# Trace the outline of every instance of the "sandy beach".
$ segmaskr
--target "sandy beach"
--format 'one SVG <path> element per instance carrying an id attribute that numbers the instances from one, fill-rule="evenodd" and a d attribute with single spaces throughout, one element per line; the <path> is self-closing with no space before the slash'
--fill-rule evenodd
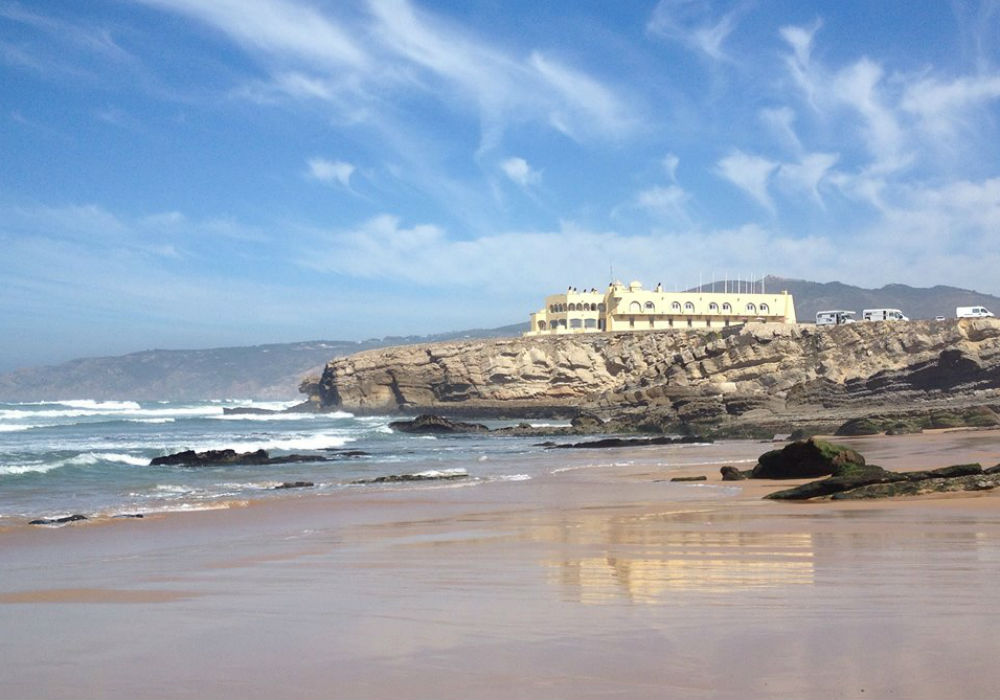
<path id="1" fill-rule="evenodd" d="M 78 524 L 59 528 L 15 527 L 0 532 L 4 568 L 0 584 L 0 698 L 841 698 L 989 698 L 1000 688 L 1000 607 L 993 595 L 1000 576 L 1000 494 L 982 493 L 864 502 L 777 503 L 760 496 L 796 482 L 720 482 L 719 465 L 733 462 L 744 468 L 771 445 L 737 440 L 699 451 L 700 464 L 666 465 L 658 447 L 548 454 L 553 467 L 545 478 L 470 486 L 450 484 L 316 496 L 305 494 L 221 510 Z M 885 468 L 904 470 L 971 462 L 1000 463 L 1000 431 L 955 431 L 926 435 L 840 439 Z M 676 483 L 669 478 L 702 474 L 708 482 Z"/>

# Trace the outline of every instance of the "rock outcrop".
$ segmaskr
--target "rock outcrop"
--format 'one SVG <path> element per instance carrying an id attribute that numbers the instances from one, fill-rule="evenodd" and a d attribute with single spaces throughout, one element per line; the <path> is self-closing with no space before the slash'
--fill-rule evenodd
<path id="1" fill-rule="evenodd" d="M 609 418 L 627 418 L 639 429 L 654 431 L 676 430 L 680 426 L 759 426 L 775 428 L 811 424 L 835 429 L 846 420 L 871 414 L 898 415 L 959 407 L 984 406 L 988 412 L 1000 405 L 1000 319 L 966 319 L 943 322 L 860 323 L 835 327 L 753 323 L 738 327 L 715 330 L 572 335 L 552 337 L 478 340 L 397 347 L 363 352 L 328 362 L 319 381 L 306 386 L 320 408 L 368 412 L 429 411 L 472 415 L 493 412 L 560 411 L 572 416 L 583 410 Z"/>

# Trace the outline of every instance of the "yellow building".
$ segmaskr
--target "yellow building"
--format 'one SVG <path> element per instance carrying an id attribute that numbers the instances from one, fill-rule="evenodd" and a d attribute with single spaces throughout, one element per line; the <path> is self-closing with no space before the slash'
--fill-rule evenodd
<path id="1" fill-rule="evenodd" d="M 554 334 L 702 328 L 719 328 L 751 321 L 796 323 L 793 299 L 787 292 L 767 293 L 744 290 L 719 292 L 698 291 L 692 292 L 665 292 L 659 284 L 654 290 L 644 290 L 638 281 L 626 285 L 616 281 L 602 293 L 595 289 L 579 291 L 571 287 L 565 293 L 546 296 L 545 307 L 531 315 L 530 328 L 526 335 L 550 335 Z"/>

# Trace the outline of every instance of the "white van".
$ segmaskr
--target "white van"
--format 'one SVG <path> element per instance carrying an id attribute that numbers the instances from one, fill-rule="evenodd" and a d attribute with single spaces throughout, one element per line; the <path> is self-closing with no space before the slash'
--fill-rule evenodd
<path id="1" fill-rule="evenodd" d="M 908 321 L 909 319 L 898 309 L 885 308 L 883 309 L 867 309 L 863 310 L 862 317 L 864 321 Z"/>
<path id="2" fill-rule="evenodd" d="M 994 317 L 993 313 L 983 306 L 971 306 L 967 307 L 956 307 L 956 316 L 959 318 L 975 318 Z"/>
<path id="3" fill-rule="evenodd" d="M 854 316 L 856 315 L 854 311 L 844 310 L 827 310 L 817 312 L 815 325 L 837 325 L 853 323 L 855 322 Z"/>

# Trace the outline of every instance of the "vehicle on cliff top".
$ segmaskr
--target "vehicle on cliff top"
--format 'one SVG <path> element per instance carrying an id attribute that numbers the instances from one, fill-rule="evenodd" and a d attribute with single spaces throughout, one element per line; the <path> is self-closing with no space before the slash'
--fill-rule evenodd
<path id="1" fill-rule="evenodd" d="M 979 318 L 994 317 L 993 313 L 983 306 L 970 306 L 966 307 L 956 307 L 956 318 Z"/>
<path id="2" fill-rule="evenodd" d="M 908 321 L 909 319 L 898 309 L 884 308 L 878 309 L 863 309 L 862 316 L 863 321 Z"/>
<path id="3" fill-rule="evenodd" d="M 817 326 L 822 325 L 838 325 L 855 323 L 854 315 L 856 315 L 854 311 L 844 310 L 826 310 L 817 312 L 815 322 Z"/>

